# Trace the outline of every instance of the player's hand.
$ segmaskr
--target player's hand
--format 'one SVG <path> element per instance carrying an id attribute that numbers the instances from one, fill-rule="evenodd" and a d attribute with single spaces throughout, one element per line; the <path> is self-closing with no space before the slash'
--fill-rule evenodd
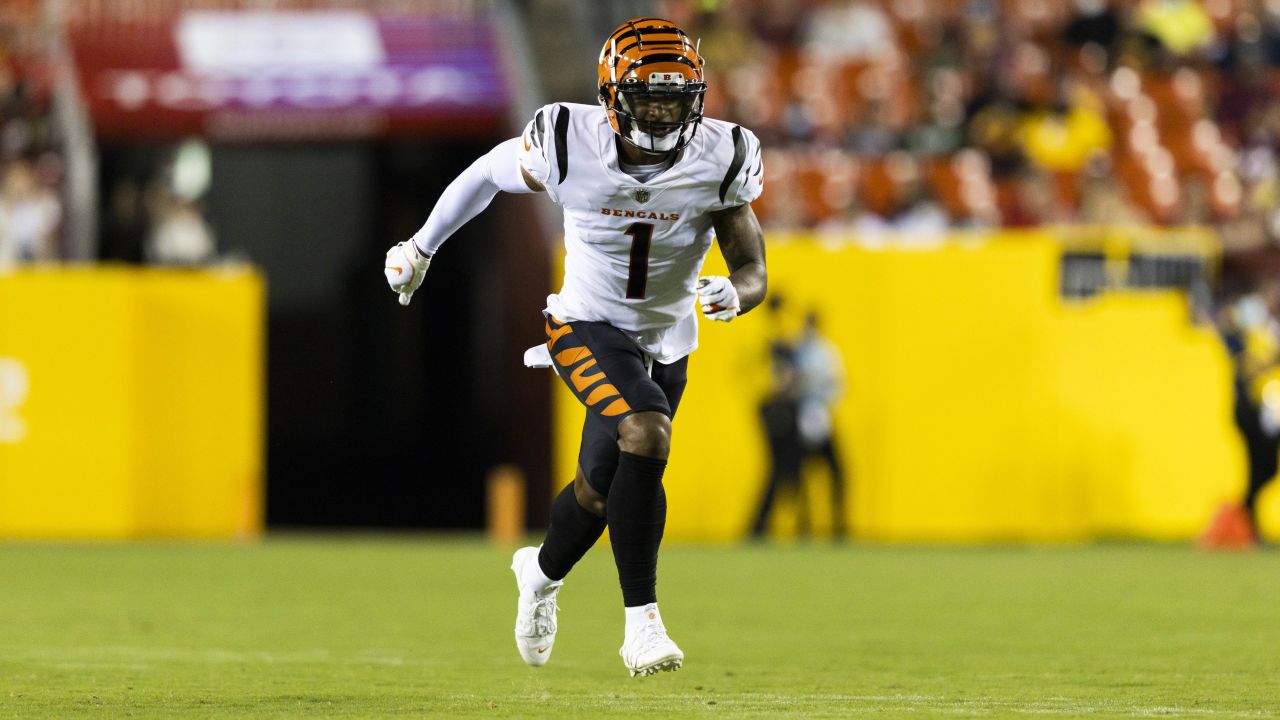
<path id="1" fill-rule="evenodd" d="M 738 294 L 736 289 L 728 277 L 718 276 L 708 276 L 699 279 L 698 284 L 699 303 L 702 311 L 708 318 L 718 321 L 729 322 L 740 313 L 740 303 Z"/>
<path id="2" fill-rule="evenodd" d="M 412 295 L 420 286 L 431 261 L 431 257 L 422 255 L 413 242 L 409 240 L 397 244 L 387 252 L 384 273 L 392 291 L 399 293 L 399 303 L 403 306 L 409 305 Z"/>

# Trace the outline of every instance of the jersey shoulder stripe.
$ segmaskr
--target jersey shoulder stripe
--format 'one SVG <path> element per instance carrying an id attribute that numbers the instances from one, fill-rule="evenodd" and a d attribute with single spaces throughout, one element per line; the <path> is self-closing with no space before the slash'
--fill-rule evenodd
<path id="1" fill-rule="evenodd" d="M 582 162 L 590 156 L 593 147 L 583 147 L 583 140 L 590 138 L 593 146 L 597 124 L 607 124 L 602 108 L 578 103 L 556 102 L 539 107 L 522 132 L 523 145 L 519 153 L 521 167 L 536 181 L 549 190 L 566 184 L 566 179 L 574 166 L 583 167 Z M 569 162 L 572 150 L 573 162 Z"/>
<path id="2" fill-rule="evenodd" d="M 567 139 L 571 114 L 569 108 L 563 105 L 557 105 L 558 110 L 555 120 L 555 130 L 557 165 L 559 172 L 559 178 L 556 184 L 563 184 L 568 172 L 568 146 Z"/>
<path id="3" fill-rule="evenodd" d="M 734 144 L 734 151 L 733 158 L 719 188 L 719 198 L 722 204 L 730 187 L 745 162 L 746 156 L 746 147 L 741 128 L 735 125 L 732 131 L 732 136 Z"/>
<path id="4" fill-rule="evenodd" d="M 718 191 L 716 196 L 721 206 L 736 206 L 754 201 L 762 191 L 763 167 L 760 140 L 748 129 L 737 124 L 704 117 L 699 133 L 702 139 L 703 157 L 715 174 L 707 180 L 713 183 L 713 191 Z"/>

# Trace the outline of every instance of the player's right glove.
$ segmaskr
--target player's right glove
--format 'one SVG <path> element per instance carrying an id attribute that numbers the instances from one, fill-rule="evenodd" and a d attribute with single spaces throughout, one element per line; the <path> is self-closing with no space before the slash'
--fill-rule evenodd
<path id="1" fill-rule="evenodd" d="M 395 245 L 387 252 L 384 273 L 392 291 L 399 293 L 399 303 L 403 306 L 409 305 L 412 295 L 420 286 L 431 261 L 431 256 L 423 255 L 411 239 Z"/>

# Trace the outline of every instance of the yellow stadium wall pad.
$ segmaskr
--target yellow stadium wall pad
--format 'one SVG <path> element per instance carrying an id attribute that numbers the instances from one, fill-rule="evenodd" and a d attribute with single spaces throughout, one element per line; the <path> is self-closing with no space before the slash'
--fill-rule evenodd
<path id="1" fill-rule="evenodd" d="M 259 534 L 263 523 L 263 356 L 264 296 L 262 279 L 256 272 L 242 269 L 199 271 L 111 268 L 26 270 L 0 277 L 0 537 L 89 539 L 238 537 Z"/>
<path id="2" fill-rule="evenodd" d="M 1189 538 L 1203 530 L 1217 504 L 1239 496 L 1243 489 L 1243 451 L 1231 425 L 1230 363 L 1213 329 L 1192 324 L 1184 298 L 1172 293 L 1114 293 L 1083 301 L 1064 302 L 1058 297 L 1059 245 L 1052 236 L 1034 232 L 870 248 L 825 244 L 813 238 L 769 237 L 770 290 L 786 300 L 778 323 L 761 308 L 728 324 L 702 322 L 700 347 L 690 360 L 690 382 L 674 425 L 673 450 L 665 481 L 668 497 L 667 538 L 729 542 L 745 538 L 764 486 L 767 463 L 759 406 L 769 382 L 768 347 L 775 333 L 794 334 L 805 312 L 818 311 L 823 332 L 843 354 L 847 390 L 835 413 L 836 441 L 847 475 L 845 518 L 856 537 L 893 541 L 1058 541 L 1100 537 Z M 583 412 L 567 390 L 556 388 L 556 475 L 563 482 L 572 478 Z M 818 535 L 831 529 L 830 493 L 823 472 L 807 473 L 810 515 Z M 795 532 L 785 504 L 769 528 L 783 538 Z M 714 249 L 703 274 L 725 272 Z M 1273 492 L 1263 516 L 1279 520 Z"/>

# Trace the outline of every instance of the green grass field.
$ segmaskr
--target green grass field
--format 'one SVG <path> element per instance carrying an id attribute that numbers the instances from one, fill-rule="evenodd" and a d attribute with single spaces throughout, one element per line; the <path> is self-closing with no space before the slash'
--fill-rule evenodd
<path id="1" fill-rule="evenodd" d="M 0 718 L 69 718 L 708 717 L 1277 717 L 1280 712 L 1280 554 L 1206 555 L 1180 545 L 963 548 L 816 545 L 664 548 L 660 590 L 667 625 L 688 656 L 684 670 L 648 678 L 629 678 L 617 656 L 623 617 L 608 545 L 599 545 L 570 578 L 561 595 L 560 632 L 551 664 L 539 670 L 523 666 L 510 639 L 515 605 L 508 551 L 471 540 L 427 537 L 380 538 L 280 537 L 254 544 L 0 545 Z"/>

